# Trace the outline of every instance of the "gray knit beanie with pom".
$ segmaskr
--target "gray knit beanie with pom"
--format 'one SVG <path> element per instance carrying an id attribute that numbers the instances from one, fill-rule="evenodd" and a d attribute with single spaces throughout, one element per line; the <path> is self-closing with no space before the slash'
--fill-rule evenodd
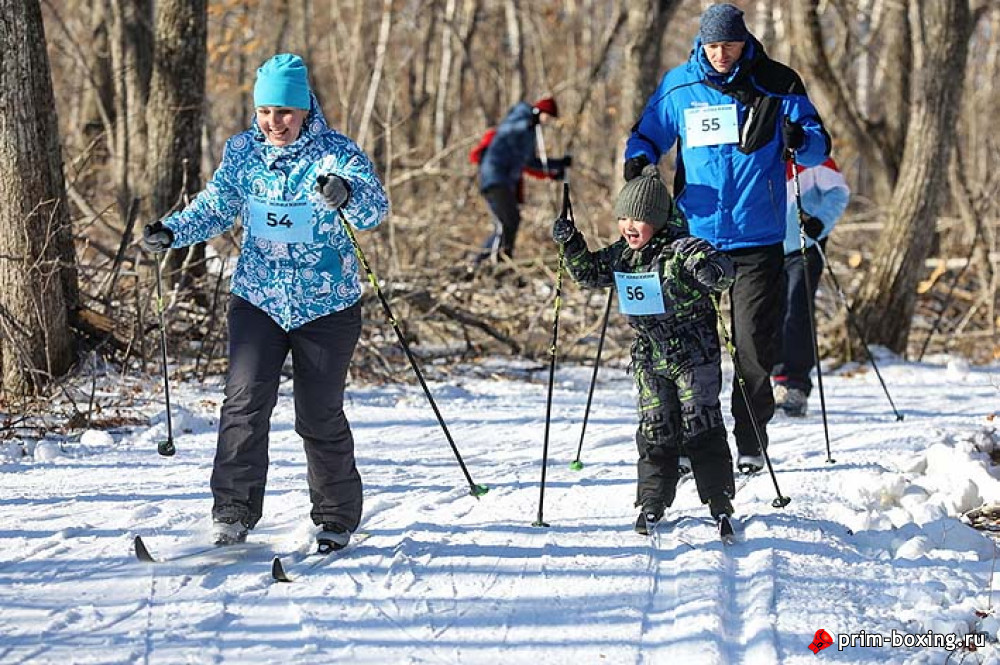
<path id="1" fill-rule="evenodd" d="M 644 167 L 640 175 L 627 182 L 620 191 L 614 207 L 614 213 L 618 219 L 629 218 L 650 223 L 658 231 L 664 227 L 670 219 L 673 208 L 672 198 L 661 178 L 657 166 L 652 164 Z"/>

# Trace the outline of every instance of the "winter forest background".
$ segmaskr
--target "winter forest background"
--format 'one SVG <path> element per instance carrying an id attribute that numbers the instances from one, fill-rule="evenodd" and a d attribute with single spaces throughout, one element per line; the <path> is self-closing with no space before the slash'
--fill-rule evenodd
<path id="1" fill-rule="evenodd" d="M 556 254 L 548 236 L 559 193 L 555 184 L 531 181 L 514 270 L 522 279 L 457 280 L 451 271 L 488 232 L 488 212 L 477 194 L 467 149 L 518 100 L 554 94 L 562 111 L 559 125 L 545 131 L 547 152 L 575 156 L 571 174 L 575 215 L 594 243 L 613 237 L 611 202 L 620 184 L 622 141 L 663 72 L 686 58 L 705 2 L 458 0 L 320 2 L 315 0 L 0 0 L 5 17 L 0 40 L 4 63 L 0 135 L 0 330 L 1 404 L 45 394 L 82 358 L 106 358 L 138 372 L 157 360 L 153 268 L 135 242 L 143 224 L 181 205 L 199 190 L 219 159 L 224 139 L 249 124 L 255 67 L 274 52 L 294 51 L 307 58 L 313 85 L 333 126 L 353 137 L 373 156 L 392 199 L 393 217 L 361 240 L 419 357 L 450 364 L 492 352 L 539 359 L 548 347 Z M 868 341 L 912 359 L 942 349 L 987 362 L 1000 354 L 997 339 L 997 135 L 993 128 L 1000 66 L 1000 9 L 990 1 L 742 1 L 752 30 L 773 56 L 798 68 L 835 140 L 834 154 L 853 187 L 853 203 L 830 243 L 831 261 Z M 229 235 L 164 259 L 171 355 L 202 379 L 223 369 L 226 262 L 234 258 L 238 241 Z M 591 358 L 604 297 L 568 287 L 561 354 L 569 358 Z M 406 365 L 370 293 L 367 332 L 357 363 L 358 372 L 388 380 Z M 835 291 L 825 288 L 819 314 L 823 355 L 838 362 L 861 356 Z M 628 332 L 616 324 L 610 332 L 608 356 L 622 358 Z M 668 182 L 672 159 L 662 160 Z"/>
<path id="2" fill-rule="evenodd" d="M 624 138 L 663 72 L 687 58 L 705 0 L 0 0 L 0 610 L 0 661 L 32 663 L 317 662 L 690 663 L 712 665 L 833 662 L 1000 664 L 995 543 L 969 526 L 1000 531 L 998 240 L 1000 1 L 988 0 L 735 0 L 771 56 L 799 70 L 834 139 L 834 153 L 854 193 L 827 249 L 842 296 L 827 275 L 821 285 L 817 318 L 830 423 L 820 422 L 815 395 L 807 419 L 775 418 L 769 431 L 777 476 L 741 476 L 735 501 L 743 534 L 736 546 L 721 546 L 690 483 L 682 484 L 664 531 L 650 540 L 634 534 L 633 380 L 624 372 L 631 335 L 619 316 L 612 316 L 580 471 L 570 471 L 607 296 L 564 283 L 554 395 L 546 392 L 557 256 L 549 232 L 560 201 L 556 183 L 530 180 L 515 262 L 465 280 L 465 258 L 490 228 L 467 151 L 517 101 L 555 95 L 562 117 L 544 130 L 548 155 L 573 154 L 570 182 L 577 221 L 593 244 L 613 239 Z M 211 470 L 226 351 L 225 305 L 240 231 L 162 257 L 163 307 L 178 454 L 166 459 L 153 452 L 168 430 L 161 372 L 156 267 L 137 245 L 142 225 L 186 203 L 211 175 L 226 138 L 251 122 L 254 69 L 281 50 L 302 54 L 331 125 L 357 140 L 374 159 L 391 197 L 392 216 L 359 239 L 476 480 L 492 487 L 480 501 L 472 498 L 375 296 L 366 291 L 364 332 L 346 394 L 367 496 L 360 544 L 327 566 L 305 567 L 312 540 L 302 451 L 287 381 L 272 419 L 269 498 L 249 556 L 222 554 L 175 567 L 135 563 L 132 537 L 143 535 L 159 557 L 180 554 L 205 540 Z M 830 648 L 815 657 L 807 648 L 818 628 L 832 633 L 987 636 L 987 648 Z M 542 430 L 553 415 L 547 529 L 535 528 Z M 286 558 L 297 583 L 275 584 L 267 570 L 272 554 Z M 883 372 L 876 376 L 851 322 L 861 329 Z M 726 357 L 724 405 L 729 403 L 733 367 Z M 778 479 L 791 504 L 773 509 Z M 672 158 L 660 164 L 669 183 Z"/>

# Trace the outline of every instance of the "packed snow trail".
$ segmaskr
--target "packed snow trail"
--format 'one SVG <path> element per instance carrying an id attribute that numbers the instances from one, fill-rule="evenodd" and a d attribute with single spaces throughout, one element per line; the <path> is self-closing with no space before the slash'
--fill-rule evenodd
<path id="1" fill-rule="evenodd" d="M 693 663 L 705 665 L 775 663 L 942 663 L 948 655 L 942 648 L 830 647 L 816 656 L 807 648 L 815 633 L 968 632 L 974 628 L 1000 629 L 993 616 L 981 621 L 975 611 L 988 608 L 993 543 L 953 517 L 967 507 L 1000 500 L 1000 486 L 988 455 L 1000 446 L 991 416 L 1000 404 L 998 368 L 956 370 L 940 364 L 886 363 L 882 370 L 906 421 L 896 422 L 874 375 L 863 372 L 825 377 L 834 463 L 827 464 L 820 416 L 776 420 L 770 428 L 772 457 L 783 492 L 793 500 L 784 510 L 771 507 L 775 489 L 766 471 L 747 480 L 735 500 L 740 538 L 724 546 L 691 481 L 684 484 L 653 539 L 635 534 L 634 410 L 632 381 L 621 369 L 602 368 L 583 452 L 584 469 L 571 472 L 591 369 L 566 367 L 557 373 L 544 515 L 551 528 L 535 527 L 546 382 L 469 378 L 430 385 L 473 477 L 491 492 L 475 499 L 418 387 L 350 386 L 347 406 L 365 485 L 364 540 L 288 584 L 274 583 L 270 570 L 273 555 L 290 556 L 289 576 L 313 547 L 302 445 L 296 434 L 288 384 L 273 417 L 269 482 L 263 518 L 248 540 L 259 549 L 206 562 L 144 564 L 135 560 L 132 540 L 140 534 L 155 557 L 168 558 L 209 538 L 210 478 L 220 386 L 179 385 L 172 390 L 177 457 L 160 458 L 154 448 L 164 429 L 161 413 L 151 428 L 114 434 L 104 442 L 33 446 L 34 457 L 17 457 L 6 446 L 0 469 L 0 663 L 356 662 L 361 663 Z M 995 645 L 964 655 L 965 662 L 1000 662 Z"/>

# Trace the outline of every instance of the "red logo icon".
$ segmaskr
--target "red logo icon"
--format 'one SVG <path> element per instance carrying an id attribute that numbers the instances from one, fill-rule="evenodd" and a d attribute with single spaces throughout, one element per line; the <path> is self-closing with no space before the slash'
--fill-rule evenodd
<path id="1" fill-rule="evenodd" d="M 814 641 L 807 647 L 815 654 L 833 644 L 833 640 L 829 633 L 822 629 L 820 629 L 815 632 Z"/>

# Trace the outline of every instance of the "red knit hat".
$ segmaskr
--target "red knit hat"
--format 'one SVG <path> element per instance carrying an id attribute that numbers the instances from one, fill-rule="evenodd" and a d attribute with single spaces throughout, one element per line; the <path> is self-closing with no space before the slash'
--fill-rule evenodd
<path id="1" fill-rule="evenodd" d="M 558 107 L 554 98 L 550 97 L 545 97 L 538 100 L 533 104 L 533 108 L 536 109 L 540 113 L 544 113 L 558 118 Z"/>

